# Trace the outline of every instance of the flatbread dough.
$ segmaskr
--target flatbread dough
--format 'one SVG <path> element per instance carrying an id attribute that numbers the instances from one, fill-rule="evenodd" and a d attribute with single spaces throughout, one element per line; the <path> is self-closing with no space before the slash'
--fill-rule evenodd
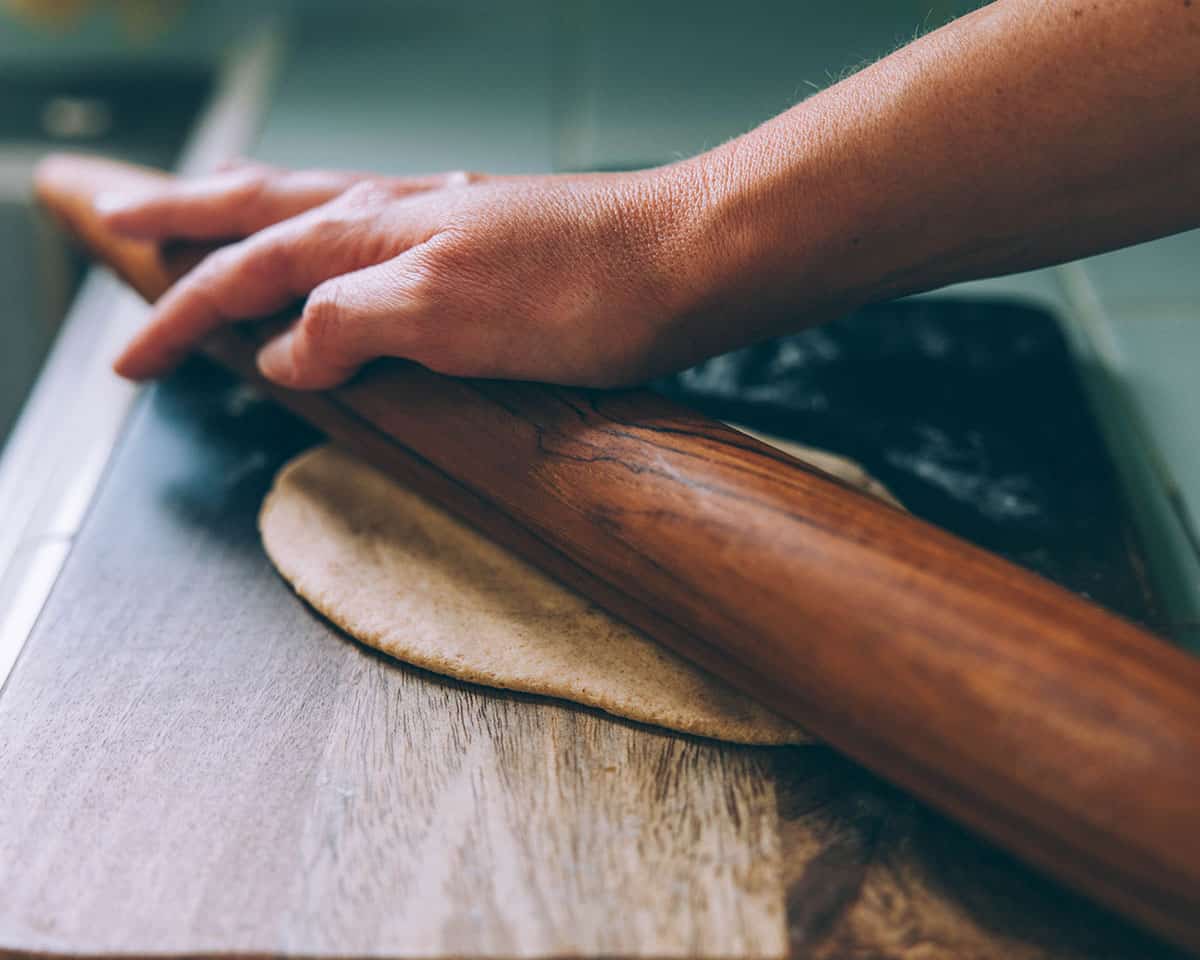
<path id="1" fill-rule="evenodd" d="M 749 744 L 777 745 L 809 741 L 802 729 L 627 626 L 369 465 L 335 448 L 323 445 L 299 456 L 280 470 L 260 512 L 259 523 L 265 550 L 279 572 L 307 602 L 359 641 L 418 667 L 480 684 L 571 700 L 633 720 L 696 735 Z M 863 487 L 874 483 L 857 466 L 832 455 L 778 444 L 794 454 Z"/>

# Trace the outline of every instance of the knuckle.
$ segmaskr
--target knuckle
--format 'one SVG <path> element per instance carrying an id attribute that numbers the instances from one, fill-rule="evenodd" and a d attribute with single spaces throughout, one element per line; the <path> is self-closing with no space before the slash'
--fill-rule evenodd
<path id="1" fill-rule="evenodd" d="M 477 171 L 464 170 L 460 169 L 446 172 L 443 176 L 443 186 L 448 187 L 460 187 L 467 186 L 481 182 L 485 179 L 485 175 Z"/>
<path id="2" fill-rule="evenodd" d="M 223 216 L 227 217 L 233 229 L 240 232 L 251 232 L 257 223 L 257 212 L 263 204 L 270 189 L 272 174 L 264 168 L 240 168 L 227 175 L 229 181 L 218 201 Z"/>
<path id="3" fill-rule="evenodd" d="M 340 239 L 356 219 L 351 209 L 334 204 L 322 207 L 304 226 L 304 235 L 306 242 L 319 245 L 327 245 Z"/>
<path id="4" fill-rule="evenodd" d="M 423 312 L 434 308 L 441 302 L 445 302 L 450 291 L 450 278 L 453 274 L 453 264 L 451 255 L 436 249 L 425 249 L 419 257 L 414 257 L 405 272 L 403 284 L 408 300 L 417 311 Z"/>
<path id="5" fill-rule="evenodd" d="M 360 182 L 348 188 L 336 197 L 304 216 L 304 230 L 310 239 L 320 242 L 337 242 L 348 236 L 357 228 L 371 221 L 378 213 L 380 208 L 394 200 L 390 192 L 376 183 Z"/>
<path id="6" fill-rule="evenodd" d="M 274 283 L 289 282 L 291 266 L 289 249 L 279 238 L 267 235 L 259 235 L 219 249 L 208 256 L 198 269 L 198 277 L 206 287 L 223 289 L 233 293 L 242 288 L 250 287 L 258 288 L 264 280 Z"/>
<path id="7" fill-rule="evenodd" d="M 207 255 L 195 271 L 195 276 L 198 281 L 205 282 L 217 281 L 237 272 L 246 254 L 246 246 L 245 241 L 223 247 Z"/>
<path id="8" fill-rule="evenodd" d="M 240 205 L 250 205 L 259 201 L 267 190 L 273 177 L 273 171 L 263 167 L 243 167 L 236 170 L 227 175 L 229 179 L 227 194 L 229 198 Z"/>
<path id="9" fill-rule="evenodd" d="M 292 262 L 292 251 L 290 245 L 284 242 L 282 238 L 272 237 L 251 245 L 238 270 L 238 278 L 247 280 L 264 278 L 281 281 L 286 285 L 291 286 Z"/>
<path id="10" fill-rule="evenodd" d="M 374 179 L 365 179 L 357 182 L 341 193 L 337 199 L 336 204 L 351 210 L 372 209 L 391 202 L 394 198 L 392 191 L 383 183 Z"/>
<path id="11" fill-rule="evenodd" d="M 431 280 L 448 281 L 471 264 L 479 252 L 470 234 L 452 229 L 444 229 L 424 244 L 416 261 Z"/>
<path id="12" fill-rule="evenodd" d="M 324 207 L 302 226 L 295 240 L 296 245 L 315 254 L 319 251 L 330 258 L 356 267 L 379 261 L 394 243 L 387 232 L 373 227 L 373 212 L 365 207 L 335 203 Z"/>
<path id="13" fill-rule="evenodd" d="M 212 268 L 214 277 L 235 286 L 262 276 L 270 276 L 280 269 L 280 258 L 278 245 L 267 238 L 259 237 L 246 240 L 224 248 L 212 255 L 214 262 Z"/>
<path id="14" fill-rule="evenodd" d="M 487 265 L 489 261 L 487 246 L 468 233 L 447 229 L 426 243 L 418 256 L 414 258 L 411 269 L 411 281 L 420 299 L 430 306 L 445 304 L 457 299 L 463 294 L 478 287 L 486 288 L 492 285 Z"/>
<path id="15" fill-rule="evenodd" d="M 301 340 L 309 348 L 324 352 L 337 352 L 340 347 L 344 313 L 341 295 L 337 284 L 328 282 L 316 288 L 309 297 L 303 312 L 300 328 L 302 332 Z"/>

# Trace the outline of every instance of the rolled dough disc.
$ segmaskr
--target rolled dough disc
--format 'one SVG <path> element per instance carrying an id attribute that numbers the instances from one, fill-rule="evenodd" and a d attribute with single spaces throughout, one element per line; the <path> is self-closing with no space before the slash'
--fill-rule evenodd
<path id="1" fill-rule="evenodd" d="M 612 617 L 429 502 L 358 459 L 329 445 L 302 454 L 280 470 L 260 512 L 259 525 L 265 549 L 278 571 L 306 601 L 357 640 L 418 667 L 471 682 L 574 701 L 628 719 L 700 736 L 750 744 L 777 745 L 808 742 L 805 731 Z M 776 444 L 866 489 L 874 483 L 856 465 L 825 453 Z"/>

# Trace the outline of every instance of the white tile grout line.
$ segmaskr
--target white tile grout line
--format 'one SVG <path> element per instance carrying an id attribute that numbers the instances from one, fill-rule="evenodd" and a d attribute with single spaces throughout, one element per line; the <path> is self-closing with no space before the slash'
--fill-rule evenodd
<path id="1" fill-rule="evenodd" d="M 11 595 L 11 601 L 0 613 L 0 691 L 4 686 L 68 557 L 76 529 L 102 478 L 133 397 L 120 394 L 107 420 L 103 438 L 82 453 L 82 461 L 73 465 L 73 480 L 55 506 L 52 526 L 13 546 L 9 559 L 15 561 L 25 548 L 32 554 Z M 278 20 L 262 21 L 246 43 L 238 46 L 221 66 L 213 96 L 197 120 L 181 154 L 178 170 L 185 173 L 201 173 L 249 148 L 267 109 L 270 88 L 281 60 L 283 30 Z M 115 293 L 125 307 L 125 291 L 108 288 L 105 302 Z M 71 315 L 77 315 L 84 304 L 77 299 Z M 108 358 L 99 355 L 94 362 L 105 364 Z M 6 479 L 18 484 L 21 479 L 10 475 Z"/>

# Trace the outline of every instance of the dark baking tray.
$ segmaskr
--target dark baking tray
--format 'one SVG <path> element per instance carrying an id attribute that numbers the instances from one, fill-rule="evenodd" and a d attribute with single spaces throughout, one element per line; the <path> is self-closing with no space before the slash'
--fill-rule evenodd
<path id="1" fill-rule="evenodd" d="M 1128 508 L 1055 316 L 1042 309 L 1014 302 L 940 298 L 902 301 L 864 308 L 838 321 L 721 356 L 655 384 L 656 388 L 713 416 L 851 457 L 886 484 L 913 513 L 1153 628 L 1160 628 L 1160 608 L 1145 575 L 1144 548 L 1135 535 Z"/>

